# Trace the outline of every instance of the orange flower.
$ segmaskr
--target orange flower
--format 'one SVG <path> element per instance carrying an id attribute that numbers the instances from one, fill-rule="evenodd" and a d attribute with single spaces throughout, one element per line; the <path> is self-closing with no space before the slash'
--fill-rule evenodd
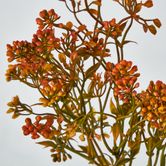
<path id="1" fill-rule="evenodd" d="M 166 125 L 165 127 L 166 119 L 166 83 L 165 85 L 162 81 L 158 81 L 155 83 L 152 81 L 151 81 L 146 91 L 143 91 L 140 95 L 139 93 L 142 104 L 142 107 L 141 112 L 142 116 L 150 122 L 152 128 L 153 127 L 158 128 L 161 130 L 162 130 L 166 131 Z"/>
<path id="2" fill-rule="evenodd" d="M 136 93 L 135 89 L 139 87 L 139 83 L 136 82 L 138 77 L 139 77 L 139 73 L 136 73 L 138 69 L 137 70 L 137 66 L 132 66 L 132 62 L 130 61 L 122 60 L 114 66 L 111 70 L 111 79 L 114 83 L 114 96 L 119 97 L 119 99 L 126 103 L 130 101 L 131 97 L 136 95 Z"/>

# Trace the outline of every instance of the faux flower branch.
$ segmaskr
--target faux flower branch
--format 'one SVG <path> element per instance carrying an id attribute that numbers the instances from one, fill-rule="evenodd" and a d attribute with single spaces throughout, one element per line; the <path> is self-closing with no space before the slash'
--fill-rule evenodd
<path id="1" fill-rule="evenodd" d="M 25 119 L 25 123 L 22 127 L 24 135 L 29 135 L 34 139 L 42 139 L 38 144 L 49 147 L 54 162 L 61 162 L 71 158 L 71 152 L 76 154 L 82 157 L 92 164 L 99 166 L 119 166 L 132 165 L 134 160 L 137 156 L 141 147 L 146 146 L 147 166 L 165 166 L 166 156 L 165 150 L 166 148 L 166 84 L 161 81 L 155 82 L 151 81 L 147 89 L 141 92 L 137 92 L 140 83 L 137 80 L 140 75 L 137 68 L 131 61 L 125 60 L 124 46 L 132 41 L 128 40 L 127 35 L 135 21 L 141 25 L 145 33 L 148 31 L 155 35 L 158 29 L 161 25 L 159 19 L 145 19 L 140 14 L 141 8 L 149 8 L 153 6 L 152 0 L 141 1 L 137 0 L 113 0 L 123 8 L 121 9 L 127 12 L 127 17 L 117 20 L 113 18 L 106 20 L 102 17 L 102 0 L 95 0 L 91 1 L 85 0 L 78 1 L 74 0 L 61 0 L 73 15 L 77 24 L 70 22 L 64 23 L 60 21 L 60 17 L 53 9 L 49 10 L 42 10 L 36 20 L 38 27 L 38 31 L 34 34 L 31 42 L 25 41 L 15 41 L 11 44 L 7 44 L 7 57 L 10 64 L 6 73 L 7 81 L 17 80 L 39 91 L 41 95 L 39 102 L 29 105 L 22 102 L 17 95 L 8 103 L 9 109 L 6 113 L 12 113 L 12 118 L 14 119 L 20 116 L 30 116 Z M 93 28 L 89 29 L 87 25 L 83 23 L 79 16 L 82 13 L 87 13 L 92 20 Z M 111 50 L 114 46 L 116 50 L 116 55 L 111 55 Z M 117 63 L 112 62 L 112 56 L 117 56 Z M 59 36 L 55 33 L 58 29 L 63 33 Z M 35 112 L 36 107 L 41 109 Z"/>

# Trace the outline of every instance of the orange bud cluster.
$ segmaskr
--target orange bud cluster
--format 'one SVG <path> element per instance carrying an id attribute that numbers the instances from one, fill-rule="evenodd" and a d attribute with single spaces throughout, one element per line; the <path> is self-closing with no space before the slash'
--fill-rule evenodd
<path id="1" fill-rule="evenodd" d="M 116 19 L 114 18 L 110 21 L 105 21 L 104 20 L 103 25 L 105 29 L 105 30 L 109 30 L 111 28 L 116 26 Z"/>
<path id="2" fill-rule="evenodd" d="M 40 70 L 42 66 L 46 63 L 43 59 L 38 56 L 37 55 L 33 44 L 26 41 L 15 41 L 14 40 L 13 45 L 7 45 L 7 51 L 8 61 L 10 62 L 14 60 L 16 60 L 18 63 L 14 65 L 9 65 L 9 67 L 6 74 L 6 78 L 9 82 L 12 79 L 17 79 L 19 78 L 24 79 L 30 74 L 34 75 L 32 74 L 36 73 L 36 71 Z"/>
<path id="3" fill-rule="evenodd" d="M 125 103 L 128 103 L 130 101 L 131 97 L 136 95 L 137 91 L 136 93 L 135 88 L 137 88 L 139 87 L 139 83 L 136 83 L 137 79 L 138 78 L 140 74 L 138 73 L 136 73 L 138 69 L 137 70 L 137 66 L 132 66 L 132 62 L 130 61 L 122 60 L 113 67 L 111 73 L 113 83 L 114 81 L 114 86 L 113 90 L 114 92 L 114 96 L 117 97 Z"/>
<path id="4" fill-rule="evenodd" d="M 66 88 L 68 85 L 64 85 L 67 81 L 66 75 L 62 71 L 58 69 L 51 63 L 46 60 L 48 60 L 53 57 L 52 56 L 51 51 L 55 48 L 59 48 L 59 43 L 60 39 L 56 38 L 54 35 L 54 31 L 51 29 L 47 29 L 43 30 L 38 30 L 36 34 L 33 36 L 32 43 L 30 43 L 26 41 L 17 41 L 13 42 L 13 45 L 7 45 L 7 54 L 9 62 L 10 62 L 16 59 L 18 63 L 13 65 L 9 65 L 9 67 L 6 73 L 6 77 L 7 81 L 13 80 L 15 79 L 27 81 L 28 78 L 36 77 L 37 72 L 38 73 L 42 74 L 39 76 L 38 74 L 38 80 L 41 85 L 40 87 L 43 94 L 45 95 L 50 99 L 51 97 L 51 103 L 52 103 L 56 100 L 65 95 Z M 69 80 L 68 79 L 68 83 L 69 85 Z"/>
<path id="5" fill-rule="evenodd" d="M 91 40 L 84 42 L 84 44 L 86 48 L 86 52 L 87 52 L 92 55 L 95 56 L 105 57 L 110 56 L 110 50 L 106 48 L 105 47 L 104 39 L 103 38 L 99 38 L 96 36 L 97 37 L 93 37 Z"/>
<path id="6" fill-rule="evenodd" d="M 58 90 L 60 91 L 54 89 L 57 87 L 53 87 L 49 88 L 49 86 L 45 87 L 47 88 L 41 89 L 41 92 L 46 96 L 48 96 L 48 99 L 45 98 L 41 98 L 39 99 L 42 104 L 44 107 L 49 106 L 63 98 L 66 94 L 66 92 L 63 92 L 62 90 Z"/>
<path id="7" fill-rule="evenodd" d="M 21 58 L 19 60 L 20 62 L 19 63 L 14 65 L 10 65 L 6 73 L 6 79 L 9 81 L 13 79 L 13 80 L 16 79 L 23 79 L 27 78 L 30 74 L 33 75 L 35 75 L 36 72 L 41 70 L 41 68 L 44 64 L 45 63 L 43 59 L 36 57 L 38 56 L 32 55 L 27 55 L 27 57 Z M 39 63 L 36 63 L 37 62 Z"/>
<path id="8" fill-rule="evenodd" d="M 41 134 L 44 138 L 52 138 L 55 134 L 54 130 L 52 129 L 51 128 L 54 122 L 54 117 L 50 115 L 47 116 L 43 118 L 40 116 L 36 116 L 36 120 L 33 124 L 30 118 L 26 118 L 25 121 L 26 124 L 22 126 L 22 128 L 24 135 L 28 135 L 31 134 L 31 138 L 34 139 L 36 139 L 40 137 Z M 46 120 L 45 124 L 39 122 L 43 119 L 47 119 Z"/>
<path id="9" fill-rule="evenodd" d="M 105 21 L 103 22 L 103 26 L 105 30 L 106 34 L 110 35 L 112 38 L 116 38 L 122 35 L 123 30 L 125 27 L 126 23 L 124 23 L 120 24 L 116 23 L 116 19 L 114 17 L 113 19 L 109 21 Z"/>
<path id="10" fill-rule="evenodd" d="M 111 72 L 114 67 L 114 64 L 110 62 L 107 62 L 106 65 L 106 70 L 104 75 L 105 81 L 106 82 L 110 82 L 111 84 L 112 80 L 112 73 Z"/>
<path id="11" fill-rule="evenodd" d="M 55 37 L 54 32 L 54 30 L 52 29 L 46 29 L 42 30 L 38 30 L 36 34 L 33 35 L 32 43 L 35 49 L 35 50 L 37 53 L 41 53 L 46 55 L 56 48 L 60 47 L 59 46 L 60 39 Z"/>
<path id="12" fill-rule="evenodd" d="M 39 14 L 40 18 L 38 18 L 37 17 L 36 22 L 39 26 L 38 28 L 40 29 L 44 29 L 46 27 L 52 28 L 54 24 L 55 21 L 59 19 L 59 16 L 55 13 L 54 9 L 50 9 L 49 11 L 45 10 L 42 10 Z"/>
<path id="13" fill-rule="evenodd" d="M 142 102 L 142 107 L 141 112 L 142 116 L 146 118 L 150 123 L 151 127 L 158 128 L 161 130 L 162 130 L 166 131 L 166 83 L 165 85 L 162 81 L 158 81 L 155 83 L 152 81 L 151 81 L 146 91 L 144 91 L 140 94 L 140 98 Z"/>
<path id="14" fill-rule="evenodd" d="M 90 94 L 96 96 L 104 94 L 103 93 L 102 88 L 103 90 L 104 84 L 105 86 L 103 79 L 102 81 L 101 73 L 94 73 L 92 77 L 91 78 L 91 83 L 89 84 L 88 91 Z"/>
<path id="15" fill-rule="evenodd" d="M 15 41 L 14 40 L 13 45 L 7 44 L 7 50 L 8 62 L 10 62 L 17 58 L 25 56 L 31 49 L 31 43 L 30 43 L 26 41 Z"/>
<path id="16" fill-rule="evenodd" d="M 48 106 L 52 105 L 55 101 L 58 101 L 64 97 L 68 92 L 71 87 L 69 80 L 70 78 L 60 71 L 57 71 L 57 72 L 55 75 L 53 69 L 49 69 L 51 70 L 46 70 L 46 72 L 50 71 L 50 74 L 40 78 L 39 80 L 40 84 L 40 90 L 42 94 L 46 97 L 48 98 L 40 98 L 40 102 L 42 102 L 43 106 Z"/>
<path id="17" fill-rule="evenodd" d="M 96 82 L 94 83 L 98 85 L 99 89 L 104 85 L 104 81 L 103 83 L 101 76 L 101 73 L 94 73 L 93 78 L 92 76 L 92 81 Z"/>

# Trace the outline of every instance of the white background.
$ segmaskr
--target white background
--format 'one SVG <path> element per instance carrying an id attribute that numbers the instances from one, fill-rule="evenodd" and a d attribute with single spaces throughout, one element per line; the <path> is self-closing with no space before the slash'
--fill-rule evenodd
<path id="1" fill-rule="evenodd" d="M 4 74 L 8 64 L 5 56 L 6 48 L 6 44 L 16 40 L 27 40 L 31 41 L 32 36 L 37 29 L 37 25 L 35 23 L 35 18 L 38 17 L 38 13 L 43 9 L 49 9 L 54 8 L 57 13 L 62 16 L 63 21 L 71 20 L 71 16 L 67 11 L 63 3 L 56 0 L 0 0 L 0 166 L 52 166 L 56 165 L 65 166 L 71 166 L 75 165 L 84 166 L 88 165 L 86 161 L 74 155 L 73 160 L 71 160 L 64 163 L 52 163 L 49 150 L 45 149 L 38 145 L 36 145 L 34 141 L 27 137 L 23 136 L 21 129 L 24 119 L 12 120 L 10 115 L 5 114 L 7 108 L 6 103 L 14 96 L 19 94 L 24 101 L 34 103 L 37 95 L 36 91 L 29 88 L 16 81 L 8 83 L 5 80 Z M 162 23 L 162 27 L 156 36 L 149 34 L 144 34 L 142 28 L 136 24 L 130 34 L 130 39 L 137 41 L 139 45 L 131 44 L 126 47 L 126 58 L 134 61 L 134 63 L 138 65 L 139 70 L 141 74 L 140 80 L 142 89 L 146 88 L 150 80 L 162 80 L 166 83 L 166 15 L 164 11 L 166 10 L 166 0 L 154 0 L 154 8 L 144 10 L 144 15 L 149 18 L 160 18 Z M 119 18 L 123 16 L 120 10 L 112 5 L 112 0 L 103 0 L 105 3 L 104 10 L 106 19 L 111 19 L 115 14 Z M 142 154 L 139 159 L 137 159 L 134 166 L 142 165 L 142 166 L 146 165 L 145 160 Z M 85 23 L 90 24 L 89 20 L 87 18 L 83 18 Z"/>

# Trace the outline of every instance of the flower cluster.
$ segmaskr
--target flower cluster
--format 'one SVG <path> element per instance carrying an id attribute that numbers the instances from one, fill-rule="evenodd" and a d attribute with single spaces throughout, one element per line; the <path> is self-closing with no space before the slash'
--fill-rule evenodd
<path id="1" fill-rule="evenodd" d="M 47 26 L 48 28 L 52 28 L 54 24 L 55 21 L 59 19 L 59 16 L 55 13 L 54 9 L 50 9 L 49 11 L 45 10 L 43 10 L 39 13 L 40 17 L 41 18 L 37 18 L 36 21 L 36 23 L 40 26 L 37 28 L 41 29 L 43 29 Z"/>
<path id="2" fill-rule="evenodd" d="M 25 121 L 26 124 L 22 126 L 22 128 L 24 135 L 28 135 L 31 134 L 31 138 L 34 139 L 36 139 L 40 137 L 41 134 L 44 138 L 51 138 L 58 132 L 55 130 L 51 129 L 52 126 L 54 122 L 54 117 L 50 115 L 48 115 L 43 118 L 40 116 L 36 116 L 36 120 L 33 124 L 30 118 L 26 118 Z M 43 119 L 46 119 L 46 122 L 44 124 L 39 122 Z"/>
<path id="3" fill-rule="evenodd" d="M 151 127 L 158 128 L 161 130 L 162 130 L 166 131 L 166 83 L 165 85 L 162 81 L 158 81 L 155 83 L 152 81 L 151 81 L 146 91 L 144 91 L 140 94 L 140 98 L 142 103 L 142 108 L 141 110 L 142 116 L 146 118 L 150 123 Z"/>
<path id="4" fill-rule="evenodd" d="M 8 62 L 10 62 L 18 58 L 20 58 L 24 56 L 29 52 L 31 51 L 31 43 L 30 43 L 26 41 L 15 41 L 14 40 L 13 45 L 7 44 L 7 50 Z"/>
<path id="5" fill-rule="evenodd" d="M 94 36 L 91 40 L 84 42 L 84 43 L 86 50 L 87 53 L 93 56 L 97 56 L 104 57 L 110 56 L 110 50 L 105 47 L 104 39 L 103 38 L 99 38 L 97 35 L 95 38 Z"/>
<path id="6" fill-rule="evenodd" d="M 91 83 L 89 85 L 88 89 L 88 93 L 89 95 L 98 96 L 102 96 L 104 94 L 106 86 L 105 88 L 104 80 L 103 82 L 101 75 L 102 77 L 101 73 L 94 73 L 92 77 L 91 78 Z"/>
<path id="7" fill-rule="evenodd" d="M 21 79 L 27 78 L 29 74 L 33 75 L 37 72 L 36 71 L 40 70 L 42 66 L 46 63 L 43 58 L 40 57 L 36 55 L 36 50 L 35 52 L 33 44 L 26 41 L 16 41 L 12 43 L 14 44 L 12 45 L 7 44 L 7 51 L 8 61 L 10 62 L 14 60 L 18 61 L 17 62 L 17 64 L 11 64 L 8 69 L 6 75 L 7 80 L 9 81 L 12 79 L 20 78 Z"/>
<path id="8" fill-rule="evenodd" d="M 55 100 L 56 102 L 59 98 L 64 96 L 69 88 L 70 80 L 69 75 L 61 66 L 57 67 L 52 63 L 49 61 L 52 56 L 51 52 L 54 48 L 55 47 L 59 47 L 59 39 L 54 37 L 54 31 L 51 29 L 46 29 L 42 31 L 38 30 L 36 34 L 33 36 L 32 43 L 30 43 L 26 41 L 20 41 L 13 42 L 13 45 L 7 45 L 7 54 L 9 62 L 13 61 L 15 58 L 17 62 L 17 64 L 13 64 L 9 65 L 9 67 L 6 73 L 6 79 L 9 81 L 13 79 L 18 79 L 23 82 L 27 81 L 27 77 L 29 79 L 38 79 L 38 85 L 33 85 L 28 83 L 28 85 L 36 87 L 36 86 L 40 86 L 40 90 L 44 96 L 45 95 L 48 99 L 47 105 L 51 105 Z M 46 100 L 42 99 L 42 103 L 46 106 Z"/>
<path id="9" fill-rule="evenodd" d="M 52 29 L 45 29 L 43 30 L 38 30 L 36 34 L 33 35 L 32 43 L 34 47 L 36 52 L 39 53 L 41 53 L 45 55 L 50 54 L 50 52 L 56 48 L 57 48 L 61 47 L 59 45 L 60 39 L 55 37 L 54 32 L 54 30 Z"/>
<path id="10" fill-rule="evenodd" d="M 117 23 L 115 18 L 113 18 L 113 19 L 109 21 L 105 21 L 103 22 L 103 26 L 105 30 L 105 33 L 109 35 L 113 38 L 117 38 L 117 37 L 121 36 L 122 33 L 124 28 L 125 28 L 126 22 L 121 24 Z"/>
<path id="11" fill-rule="evenodd" d="M 136 88 L 140 87 L 139 86 L 139 83 L 136 83 L 137 79 L 138 78 L 140 74 L 138 73 L 136 73 L 138 69 L 137 70 L 137 66 L 132 66 L 132 62 L 130 61 L 122 60 L 113 67 L 111 73 L 112 81 L 114 82 L 114 86 L 113 90 L 114 92 L 114 96 L 117 97 L 125 103 L 128 103 L 130 101 L 131 97 L 136 95 L 135 87 Z"/>
<path id="12" fill-rule="evenodd" d="M 154 7 L 153 6 L 153 1 L 151 0 L 146 0 L 145 2 L 139 1 L 133 0 L 135 1 L 125 1 L 125 3 L 121 2 L 118 0 L 116 0 L 120 5 L 124 7 L 126 11 L 130 16 L 133 19 L 139 24 L 141 25 L 144 31 L 145 32 L 149 31 L 151 33 L 155 35 L 157 32 L 157 28 L 160 28 L 161 27 L 161 23 L 159 19 L 158 18 L 152 19 L 145 19 L 141 17 L 138 13 L 142 10 L 143 7 L 148 8 Z"/>
<path id="13" fill-rule="evenodd" d="M 48 81 L 47 79 L 43 79 L 42 81 L 41 79 L 41 92 L 45 97 L 46 95 L 47 99 L 45 98 L 40 98 L 40 102 L 44 105 L 42 106 L 48 106 L 52 105 L 55 101 L 57 101 L 66 95 L 67 92 L 70 87 L 62 81 L 63 80 L 58 79 L 54 81 Z"/>

